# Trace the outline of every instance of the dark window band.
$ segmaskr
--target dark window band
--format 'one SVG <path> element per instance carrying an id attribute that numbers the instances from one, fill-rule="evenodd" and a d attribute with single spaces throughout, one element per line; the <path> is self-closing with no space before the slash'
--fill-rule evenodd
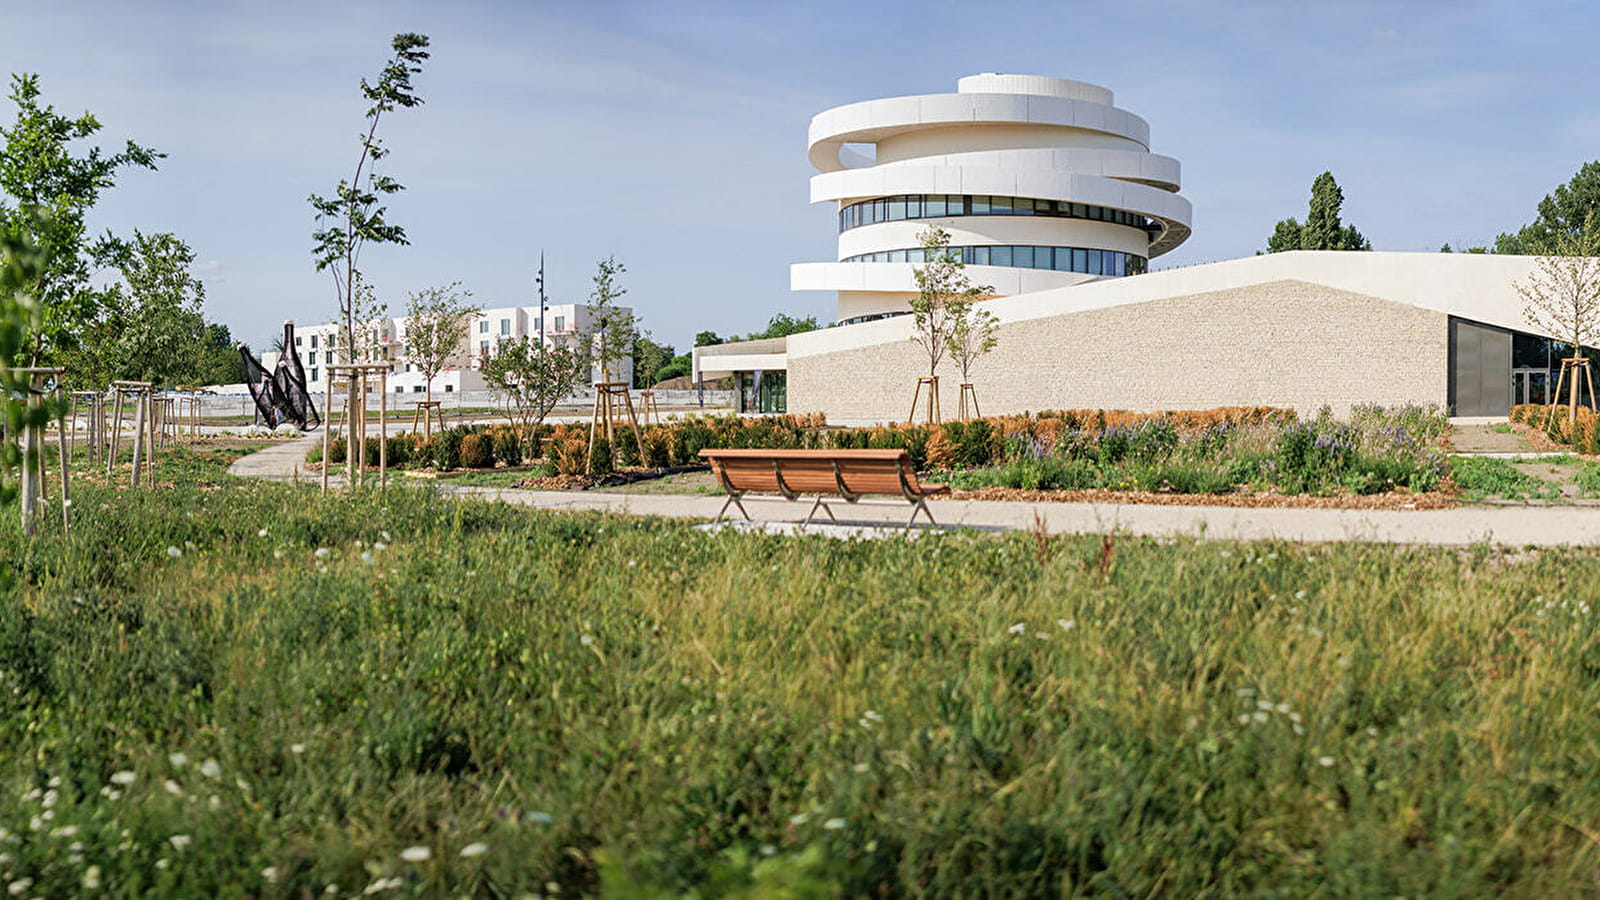
<path id="1" fill-rule="evenodd" d="M 1115 251 L 1083 248 L 1011 245 L 983 245 L 979 246 L 954 246 L 949 248 L 952 254 L 958 254 L 965 265 L 986 265 L 1028 268 L 1109 276 L 1139 275 L 1147 270 L 1147 259 L 1141 256 Z M 841 262 L 899 262 L 926 263 L 926 251 L 921 248 L 881 251 L 844 258 Z"/>
<path id="2" fill-rule="evenodd" d="M 1094 220 L 1149 230 L 1152 222 L 1146 217 L 1125 210 L 1065 201 L 980 195 L 912 194 L 891 196 L 853 203 L 841 208 L 839 214 L 839 232 L 862 226 L 890 221 L 975 215 L 982 216 L 1022 215 Z"/>

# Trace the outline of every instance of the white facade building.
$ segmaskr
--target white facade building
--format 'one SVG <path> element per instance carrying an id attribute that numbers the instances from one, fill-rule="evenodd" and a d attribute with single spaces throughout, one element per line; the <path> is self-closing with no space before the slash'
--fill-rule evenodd
<path id="1" fill-rule="evenodd" d="M 594 324 L 592 309 L 586 304 L 546 304 L 542 321 L 539 306 L 486 308 L 470 320 L 467 335 L 457 353 L 433 379 L 433 394 L 487 390 L 479 369 L 500 347 L 519 338 L 543 339 L 553 345 L 575 340 L 580 334 L 592 332 Z M 394 393 L 426 393 L 428 387 L 416 365 L 410 358 L 410 349 L 405 340 L 408 318 L 382 318 L 367 324 L 369 339 L 378 349 L 379 359 L 390 362 L 389 390 Z M 332 322 L 296 328 L 295 348 L 306 371 L 308 387 L 315 396 L 325 385 L 326 367 L 338 361 L 336 337 L 342 326 Z M 612 366 L 611 380 L 632 382 L 633 360 L 626 355 Z M 270 352 L 262 355 L 263 364 L 270 370 L 276 363 L 278 355 Z M 602 374 L 596 369 L 592 376 L 598 381 Z M 627 306 L 618 308 L 631 313 Z"/>
<path id="2" fill-rule="evenodd" d="M 1179 194 L 1179 163 L 1149 152 L 1149 125 L 1112 104 L 1111 92 L 1089 84 L 1039 76 L 983 74 L 960 79 L 957 93 L 876 100 L 829 109 L 811 122 L 812 201 L 839 205 L 838 260 L 792 266 L 792 289 L 838 291 L 837 326 L 782 339 L 696 348 L 696 378 L 735 377 L 741 412 L 823 412 L 834 422 L 902 421 L 928 358 L 914 345 L 907 301 L 917 290 L 913 272 L 922 261 L 917 234 L 933 223 L 950 232 L 974 283 L 994 286 L 984 305 L 998 319 L 998 346 L 971 373 L 984 414 L 1079 408 L 1151 410 L 1263 405 L 1344 411 L 1360 403 L 1432 403 L 1464 416 L 1504 416 L 1511 404 L 1549 401 L 1567 348 L 1530 322 L 1518 291 L 1536 264 L 1534 257 L 1428 253 L 1295 251 L 1147 273 L 1147 261 L 1178 246 L 1190 234 L 1190 206 Z M 942 408 L 955 408 L 960 379 L 947 367 L 939 385 Z M 850 145 L 872 145 L 870 157 Z"/>
<path id="3" fill-rule="evenodd" d="M 1110 90 L 1081 82 L 1031 75 L 980 74 L 959 79 L 957 93 L 890 98 L 846 105 L 822 112 L 810 122 L 808 157 L 819 173 L 811 178 L 811 201 L 838 204 L 838 260 L 793 265 L 791 289 L 837 291 L 839 322 L 847 324 L 908 310 L 907 299 L 918 291 L 912 270 L 922 259 L 919 235 L 932 224 L 946 229 L 974 284 L 993 286 L 995 295 L 1007 296 L 1142 272 L 1150 259 L 1177 247 L 1190 235 L 1191 205 L 1179 195 L 1179 161 L 1150 153 L 1150 128 L 1142 118 L 1114 106 Z"/>

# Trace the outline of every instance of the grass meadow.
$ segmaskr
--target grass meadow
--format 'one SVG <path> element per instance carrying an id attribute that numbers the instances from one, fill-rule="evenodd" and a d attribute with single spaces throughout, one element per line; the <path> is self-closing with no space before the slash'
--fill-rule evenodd
<path id="1" fill-rule="evenodd" d="M 177 486 L 153 494 L 78 487 L 74 535 L 22 541 L 11 510 L 0 525 L 0 879 L 9 896 L 948 896 L 1564 896 L 1600 893 L 1600 641 L 1595 625 L 1600 559 L 1594 551 L 1517 552 L 954 533 L 869 542 L 699 532 L 682 522 L 532 512 L 402 488 L 323 498 L 307 487 L 232 482 L 211 458 L 163 459 Z"/>

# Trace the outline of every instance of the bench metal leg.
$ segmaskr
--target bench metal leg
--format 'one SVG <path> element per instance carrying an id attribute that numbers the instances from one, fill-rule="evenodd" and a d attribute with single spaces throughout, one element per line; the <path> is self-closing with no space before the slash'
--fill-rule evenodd
<path id="1" fill-rule="evenodd" d="M 730 505 L 736 506 L 744 517 L 746 521 L 752 520 L 747 511 L 743 506 L 738 494 L 729 494 L 723 506 L 719 512 L 716 521 L 720 522 Z"/>
<path id="2" fill-rule="evenodd" d="M 915 503 L 910 517 L 904 529 L 905 533 L 909 533 L 916 520 L 918 512 L 923 513 L 928 520 L 931 527 L 937 527 L 937 524 L 927 506 L 925 499 L 918 499 Z"/>
<path id="3" fill-rule="evenodd" d="M 830 519 L 836 524 L 838 524 L 838 520 L 832 512 L 830 506 L 824 502 L 823 497 L 818 497 L 810 511 L 802 524 L 802 528 L 810 525 L 818 508 L 820 508 L 827 513 Z"/>

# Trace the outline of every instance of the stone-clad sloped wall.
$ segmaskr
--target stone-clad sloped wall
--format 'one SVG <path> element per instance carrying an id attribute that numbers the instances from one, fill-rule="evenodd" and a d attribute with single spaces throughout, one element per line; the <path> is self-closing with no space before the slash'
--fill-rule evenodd
<path id="1" fill-rule="evenodd" d="M 972 377 L 984 415 L 1062 408 L 1189 409 L 1245 405 L 1289 406 L 1308 414 L 1327 404 L 1337 415 L 1362 402 L 1447 404 L 1448 326 L 1443 313 L 1299 281 L 1275 281 L 1231 289 L 1003 323 L 997 348 L 975 365 Z M 788 361 L 788 409 L 794 413 L 825 411 L 830 421 L 904 421 L 917 375 L 924 374 L 928 363 L 920 347 L 910 341 L 908 317 L 896 320 L 891 339 L 881 322 L 875 332 L 887 339 L 855 349 L 802 356 L 791 339 Z M 959 373 L 948 361 L 941 366 L 941 403 L 946 418 L 955 416 Z"/>

